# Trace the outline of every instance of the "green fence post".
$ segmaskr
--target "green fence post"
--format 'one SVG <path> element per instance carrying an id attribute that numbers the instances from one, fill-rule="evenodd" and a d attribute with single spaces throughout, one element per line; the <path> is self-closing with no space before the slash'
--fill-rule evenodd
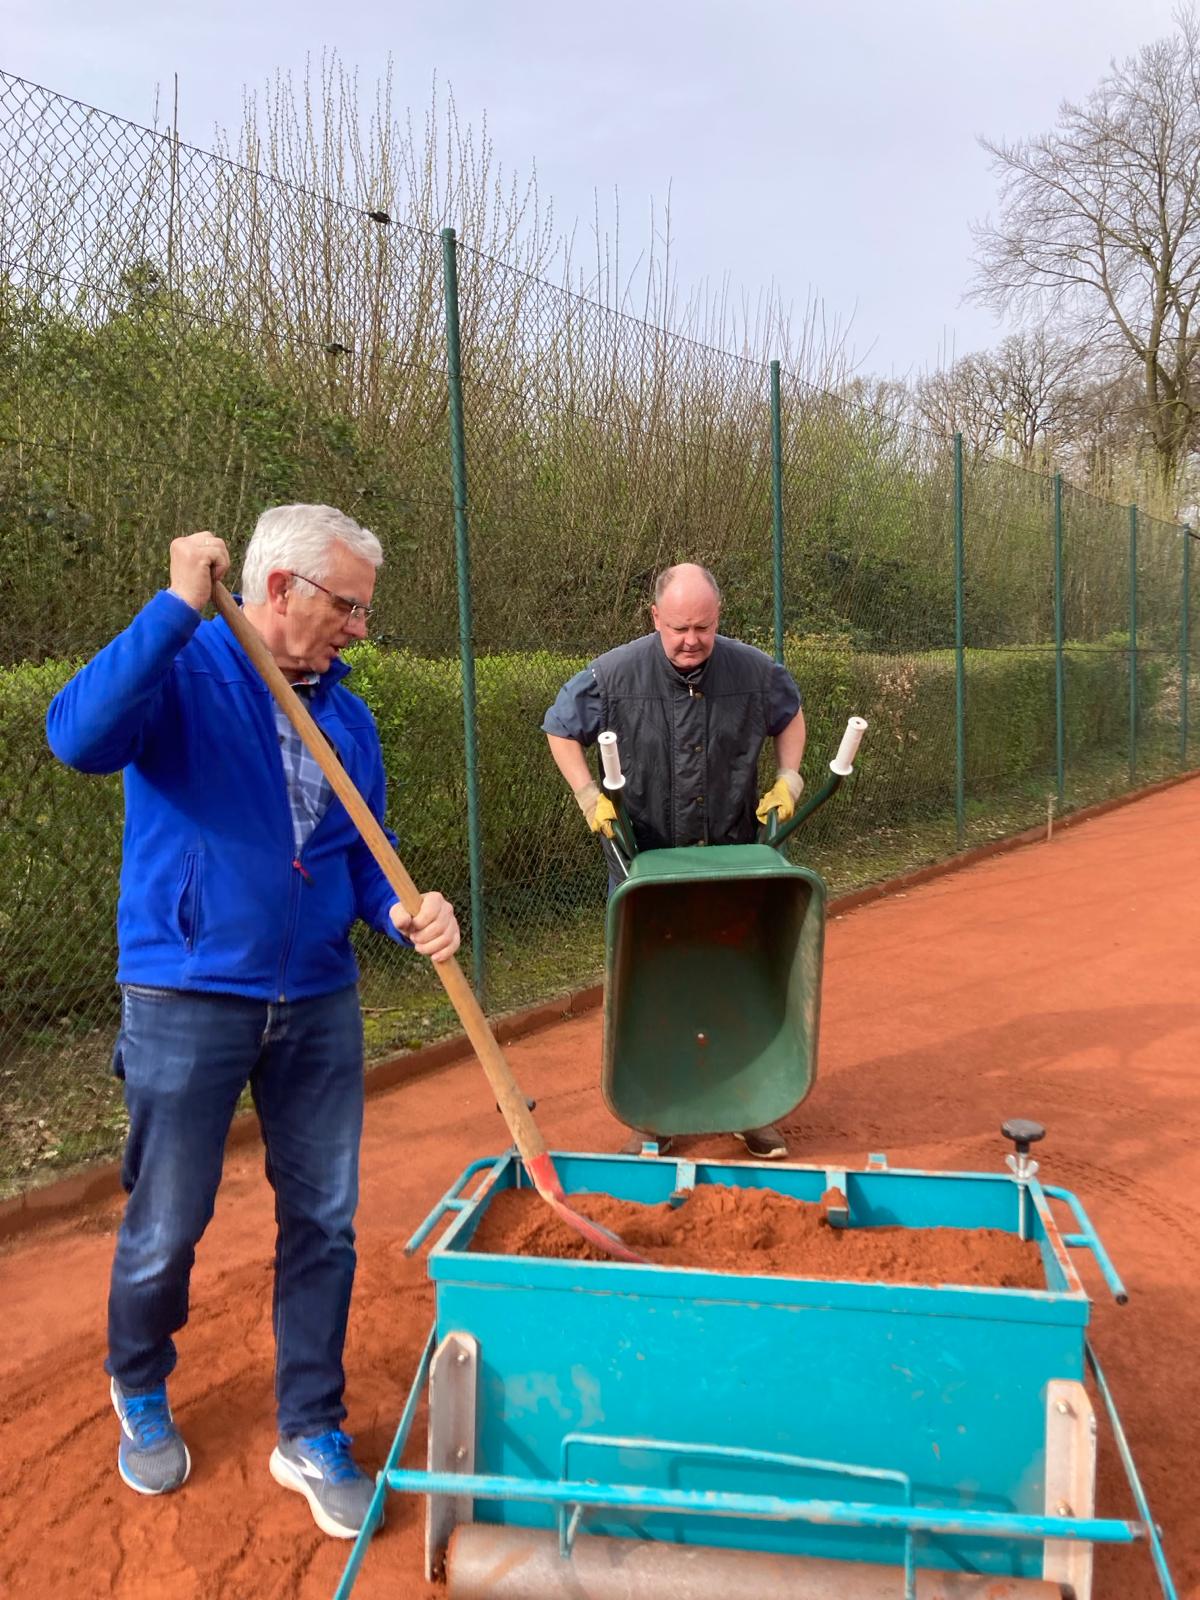
<path id="1" fill-rule="evenodd" d="M 772 457 L 774 637 L 775 660 L 782 665 L 784 658 L 783 508 L 781 404 L 780 395 L 780 362 L 774 359 L 770 364 L 771 441 Z"/>
<path id="2" fill-rule="evenodd" d="M 956 838 L 960 849 L 965 841 L 965 660 L 964 633 L 965 629 L 964 566 L 964 496 L 962 435 L 957 431 L 954 436 L 954 551 L 955 573 L 955 707 L 956 763 L 955 794 Z"/>
<path id="3" fill-rule="evenodd" d="M 1181 605 L 1180 689 L 1180 764 L 1186 769 L 1188 757 L 1188 728 L 1190 668 L 1190 554 L 1193 535 L 1189 524 L 1183 527 L 1183 567 Z"/>
<path id="4" fill-rule="evenodd" d="M 481 839 L 476 696 L 473 647 L 466 461 L 463 415 L 456 237 L 454 228 L 441 230 L 444 276 L 450 448 L 457 576 L 467 802 L 468 853 L 474 989 L 480 1005 L 486 1009 L 486 940 Z"/>
<path id="5" fill-rule="evenodd" d="M 1136 785 L 1138 696 L 1137 683 L 1138 657 L 1137 635 L 1138 621 L 1137 605 L 1138 600 L 1137 550 L 1138 542 L 1138 516 L 1136 504 L 1129 506 L 1130 545 L 1129 550 L 1129 671 L 1130 675 L 1129 694 L 1129 779 L 1131 788 Z"/>
<path id="6" fill-rule="evenodd" d="M 1055 628 L 1056 768 L 1057 803 L 1061 812 L 1065 804 L 1065 687 L 1064 662 L 1063 539 L 1062 475 L 1057 472 L 1054 477 L 1054 604 Z"/>

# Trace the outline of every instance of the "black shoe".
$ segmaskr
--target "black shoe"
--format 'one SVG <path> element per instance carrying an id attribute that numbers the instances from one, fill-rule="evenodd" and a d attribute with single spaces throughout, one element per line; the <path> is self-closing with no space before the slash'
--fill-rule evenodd
<path id="1" fill-rule="evenodd" d="M 784 1137 L 778 1128 L 772 1125 L 766 1125 L 761 1127 L 738 1132 L 736 1136 L 745 1146 L 750 1155 L 763 1161 L 787 1157 L 788 1151 Z"/>
<path id="2" fill-rule="evenodd" d="M 674 1136 L 657 1136 L 640 1132 L 635 1130 L 619 1150 L 620 1155 L 639 1156 L 643 1153 L 643 1143 L 648 1142 L 657 1144 L 657 1155 L 664 1156 L 669 1154 L 674 1143 Z"/>

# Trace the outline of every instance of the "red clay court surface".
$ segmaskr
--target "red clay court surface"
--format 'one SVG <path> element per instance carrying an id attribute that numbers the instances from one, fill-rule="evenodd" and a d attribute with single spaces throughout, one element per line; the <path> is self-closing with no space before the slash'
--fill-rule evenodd
<path id="1" fill-rule="evenodd" d="M 1132 1294 L 1118 1309 L 1088 1261 L 1080 1266 L 1097 1302 L 1092 1332 L 1114 1390 L 1183 1595 L 1200 1600 L 1200 1011 L 1197 996 L 1200 783 L 1187 782 L 1056 836 L 830 921 L 819 1081 L 790 1130 L 796 1160 L 853 1164 L 881 1150 L 897 1165 L 995 1170 L 1004 1156 L 998 1125 L 1009 1114 L 1044 1120 L 1043 1175 L 1083 1198 Z M 270 1309 L 271 1203 L 253 1145 L 232 1151 L 214 1222 L 201 1247 L 172 1400 L 194 1457 L 193 1477 L 178 1495 L 143 1501 L 117 1479 L 115 1425 L 101 1368 L 107 1271 L 120 1206 L 115 1200 L 8 1242 L 0 1261 L 0 1594 L 8 1600 L 241 1600 L 328 1600 L 349 1547 L 320 1536 L 302 1500 L 275 1487 L 266 1467 L 273 1441 Z M 470 1060 L 420 1076 L 369 1102 L 360 1224 L 360 1269 L 347 1353 L 349 1425 L 364 1463 L 374 1471 L 385 1455 L 433 1310 L 422 1262 L 402 1259 L 402 1241 L 467 1162 L 507 1142 L 479 1067 Z M 512 1045 L 508 1054 L 554 1148 L 613 1149 L 621 1133 L 599 1101 L 600 1018 L 596 1012 Z M 395 1496 L 354 1591 L 363 1600 L 423 1600 L 419 1506 Z M 1099 1553 L 1096 1600 L 1142 1600 L 1159 1593 L 1145 1551 Z M 1102 1449 L 1102 1510 L 1130 1515 L 1107 1438 Z M 695 1152 L 736 1156 L 741 1146 L 707 1139 Z"/>

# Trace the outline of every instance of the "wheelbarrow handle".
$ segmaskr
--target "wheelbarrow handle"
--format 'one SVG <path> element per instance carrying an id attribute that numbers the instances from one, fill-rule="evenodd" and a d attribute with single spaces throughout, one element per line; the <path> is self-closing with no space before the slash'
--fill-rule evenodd
<path id="1" fill-rule="evenodd" d="M 803 822 L 838 790 L 844 780 L 841 775 L 835 773 L 830 776 L 821 788 L 808 798 L 802 806 L 796 810 L 786 823 L 779 824 L 777 811 L 772 810 L 767 824 L 760 828 L 758 839 L 777 849 Z"/>
<path id="2" fill-rule="evenodd" d="M 840 777 L 844 778 L 852 775 L 854 762 L 863 737 L 868 727 L 867 720 L 860 716 L 851 716 L 848 720 L 837 754 L 830 764 L 831 771 Z"/>
<path id="3" fill-rule="evenodd" d="M 601 762 L 603 783 L 606 790 L 620 790 L 624 785 L 624 778 L 621 766 L 617 733 L 611 730 L 605 730 L 600 733 L 597 741 Z"/>
<path id="4" fill-rule="evenodd" d="M 223 583 L 213 584 L 213 604 L 263 678 L 280 708 L 284 712 L 344 805 L 365 844 L 402 905 L 412 915 L 420 909 L 422 897 L 381 826 L 283 674 L 256 630 L 251 627 Z M 546 1145 L 478 1002 L 456 959 L 432 963 L 483 1068 L 521 1157 L 529 1167 L 545 1168 Z"/>
<path id="5" fill-rule="evenodd" d="M 832 796 L 854 769 L 854 761 L 868 724 L 861 716 L 851 716 L 848 722 L 836 755 L 830 763 L 831 776 L 818 791 L 783 824 L 779 824 L 776 811 L 772 810 L 768 823 L 759 830 L 759 840 L 777 848 L 816 810 Z"/>
<path id="6" fill-rule="evenodd" d="M 630 863 L 637 850 L 636 842 L 623 799 L 625 780 L 621 767 L 617 733 L 609 729 L 599 733 L 597 741 L 601 760 L 603 787 L 617 814 L 613 830 L 614 851 L 627 876 Z"/>

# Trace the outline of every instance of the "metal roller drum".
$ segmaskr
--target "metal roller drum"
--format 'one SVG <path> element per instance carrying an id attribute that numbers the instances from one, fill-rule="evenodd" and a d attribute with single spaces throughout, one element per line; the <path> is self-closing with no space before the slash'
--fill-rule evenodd
<path id="1" fill-rule="evenodd" d="M 580 1535 L 574 1540 L 571 1557 L 564 1562 L 554 1530 L 470 1524 L 455 1529 L 446 1556 L 448 1600 L 712 1600 L 731 1595 L 753 1596 L 755 1600 L 894 1600 L 904 1593 L 903 1569 L 874 1564 L 767 1554 L 750 1551 Z M 1062 1600 L 1062 1586 L 1039 1580 L 921 1570 L 917 1571 L 916 1600 Z"/>

